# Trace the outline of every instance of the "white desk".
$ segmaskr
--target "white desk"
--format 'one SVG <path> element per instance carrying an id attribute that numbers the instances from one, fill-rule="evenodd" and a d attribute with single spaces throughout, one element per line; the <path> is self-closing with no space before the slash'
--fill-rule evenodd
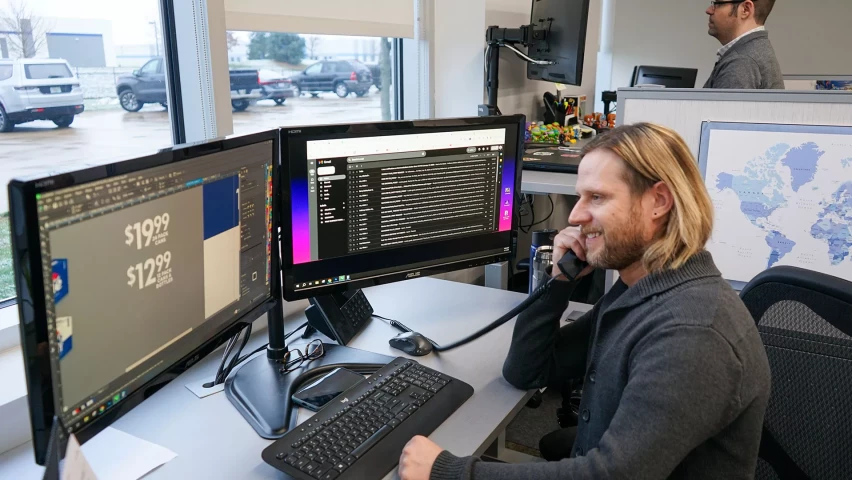
<path id="1" fill-rule="evenodd" d="M 528 170 L 523 170 L 521 192 L 527 194 L 551 194 L 576 195 L 577 174 L 547 172 Z"/>
<path id="2" fill-rule="evenodd" d="M 271 441 L 260 438 L 230 403 L 222 392 L 199 400 L 184 385 L 213 376 L 222 352 L 217 351 L 207 357 L 113 424 L 115 428 L 171 449 L 179 456 L 144 478 L 153 480 L 198 478 L 281 479 L 282 474 L 261 460 L 260 453 Z M 416 358 L 420 363 L 465 381 L 474 387 L 476 393 L 429 437 L 457 455 L 476 455 L 484 452 L 523 406 L 532 393 L 515 389 L 502 378 L 501 369 L 510 344 L 514 320 L 474 342 L 456 350 Z M 423 278 L 364 290 L 378 315 L 395 319 L 443 344 L 469 334 L 494 320 L 524 299 L 523 294 L 427 278 Z M 0 477 L 21 480 L 40 479 L 43 469 L 34 464 L 32 446 L 28 443 L 0 456 Z M 387 340 L 398 332 L 384 322 L 373 319 L 349 346 L 392 356 L 405 356 L 401 352 L 390 349 Z M 285 304 L 288 329 L 305 322 L 303 311 L 307 301 Z M 250 351 L 266 342 L 265 317 L 254 325 L 260 330 L 252 338 L 247 347 Z M 396 478 L 395 470 L 385 478 Z"/>

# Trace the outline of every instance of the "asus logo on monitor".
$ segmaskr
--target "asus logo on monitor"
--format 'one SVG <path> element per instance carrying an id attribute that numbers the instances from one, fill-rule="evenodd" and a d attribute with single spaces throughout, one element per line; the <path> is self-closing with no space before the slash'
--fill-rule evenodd
<path id="1" fill-rule="evenodd" d="M 422 274 L 419 271 L 417 272 L 408 273 L 405 278 L 408 279 L 412 278 L 416 278 L 420 276 Z"/>

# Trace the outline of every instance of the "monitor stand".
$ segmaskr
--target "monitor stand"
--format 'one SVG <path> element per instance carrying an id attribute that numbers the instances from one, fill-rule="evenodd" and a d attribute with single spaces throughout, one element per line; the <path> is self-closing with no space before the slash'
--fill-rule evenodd
<path id="1" fill-rule="evenodd" d="M 268 313 L 269 337 L 270 342 L 265 356 L 261 355 L 246 362 L 226 380 L 224 389 L 229 400 L 261 437 L 268 439 L 277 439 L 281 437 L 294 426 L 297 420 L 297 415 L 292 415 L 291 395 L 306 381 L 336 368 L 343 367 L 362 374 L 371 374 L 394 359 L 393 357 L 333 344 L 324 344 L 325 356 L 304 365 L 295 371 L 285 374 L 280 373 L 287 350 L 284 339 L 283 314 L 281 305 L 277 305 L 274 309 Z"/>

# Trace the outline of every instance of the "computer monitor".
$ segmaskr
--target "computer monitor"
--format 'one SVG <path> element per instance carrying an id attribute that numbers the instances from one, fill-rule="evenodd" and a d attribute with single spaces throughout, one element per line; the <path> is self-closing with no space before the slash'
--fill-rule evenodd
<path id="1" fill-rule="evenodd" d="M 140 158 L 48 177 L 12 181 L 9 185 L 15 273 L 35 456 L 39 465 L 43 463 L 55 414 L 66 429 L 84 442 L 144 399 L 171 368 L 191 366 L 211 344 L 231 335 L 239 322 L 250 322 L 280 303 L 280 285 L 275 211 L 277 186 L 278 130 L 174 148 Z"/>
<path id="2" fill-rule="evenodd" d="M 535 60 L 554 62 L 551 66 L 528 63 L 527 74 L 529 79 L 547 81 L 573 85 L 581 85 L 583 68 L 590 0 L 532 0 L 531 25 L 534 29 L 533 41 L 528 48 L 528 55 Z M 545 33 L 540 36 L 539 31 Z"/>
<path id="3" fill-rule="evenodd" d="M 521 180 L 524 115 L 394 122 L 282 129 L 282 184 L 289 187 L 282 204 L 282 257 L 284 298 L 294 300 L 508 260 L 516 243 L 517 216 L 513 214 Z"/>
<path id="4" fill-rule="evenodd" d="M 697 69 L 669 67 L 647 66 L 635 66 L 631 83 L 631 87 L 643 85 L 658 85 L 667 88 L 694 88 L 698 71 Z"/>

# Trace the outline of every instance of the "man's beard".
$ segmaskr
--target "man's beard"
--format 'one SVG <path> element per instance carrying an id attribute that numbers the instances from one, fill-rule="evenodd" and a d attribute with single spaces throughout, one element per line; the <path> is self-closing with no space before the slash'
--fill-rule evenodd
<path id="1" fill-rule="evenodd" d="M 621 228 L 608 228 L 601 237 L 603 241 L 602 249 L 592 252 L 587 252 L 587 260 L 590 265 L 596 268 L 618 270 L 624 269 L 642 259 L 647 248 L 638 222 L 629 221 L 629 218 L 638 218 L 632 211 L 630 216 Z"/>

